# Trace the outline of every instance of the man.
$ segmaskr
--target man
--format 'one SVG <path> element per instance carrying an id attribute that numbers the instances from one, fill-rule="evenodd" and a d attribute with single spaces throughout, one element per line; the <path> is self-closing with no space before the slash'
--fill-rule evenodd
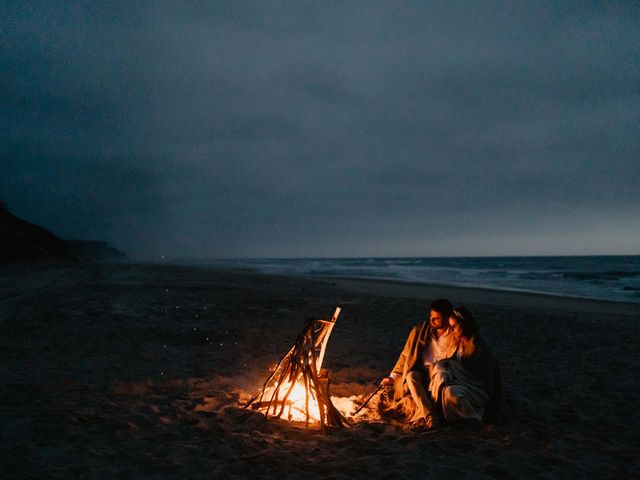
<path id="1" fill-rule="evenodd" d="M 411 414 L 410 420 L 411 424 L 428 429 L 433 428 L 438 419 L 434 417 L 435 409 L 428 389 L 431 368 L 439 360 L 452 356 L 456 349 L 455 337 L 449 327 L 449 318 L 453 309 L 451 303 L 445 299 L 440 299 L 435 301 L 430 305 L 429 320 L 413 327 L 407 339 L 403 350 L 389 376 L 381 382 L 383 386 L 394 390 L 393 400 L 396 406 L 402 406 L 403 412 Z"/>
<path id="2" fill-rule="evenodd" d="M 498 363 L 486 342 L 479 337 L 477 323 L 469 310 L 463 307 L 456 307 L 449 318 L 450 328 L 459 345 L 455 357 L 447 361 L 440 362 L 432 370 L 430 388 L 433 400 L 441 402 L 445 420 L 465 419 L 482 420 L 490 424 L 495 418 L 500 407 L 501 387 L 501 379 Z"/>

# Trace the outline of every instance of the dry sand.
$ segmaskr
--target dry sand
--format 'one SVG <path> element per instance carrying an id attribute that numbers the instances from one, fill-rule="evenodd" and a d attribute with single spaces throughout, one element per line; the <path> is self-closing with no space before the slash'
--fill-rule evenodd
<path id="1" fill-rule="evenodd" d="M 0 269 L 0 468 L 3 478 L 397 478 L 560 478 L 637 478 L 640 467 L 638 352 L 640 341 L 640 306 L 478 290 L 361 281 L 299 279 L 181 267 L 132 265 L 44 266 Z M 377 421 L 373 413 L 365 413 L 352 428 L 323 435 L 283 421 L 265 420 L 260 413 L 241 409 L 238 402 L 257 390 L 273 365 L 294 341 L 306 318 L 329 318 L 336 306 L 344 308 L 328 345 L 324 366 L 330 369 L 334 396 L 366 395 L 391 368 L 412 325 L 423 318 L 428 302 L 442 296 L 467 305 L 478 315 L 482 333 L 500 359 L 505 390 L 503 418 L 490 429 L 476 424 L 449 425 L 431 433 L 409 433 Z"/>

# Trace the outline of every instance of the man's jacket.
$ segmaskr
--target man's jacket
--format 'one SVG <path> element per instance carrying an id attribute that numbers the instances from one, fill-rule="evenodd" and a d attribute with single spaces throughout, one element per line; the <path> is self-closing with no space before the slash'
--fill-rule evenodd
<path id="1" fill-rule="evenodd" d="M 422 360 L 422 352 L 431 336 L 431 327 L 428 321 L 426 321 L 413 327 L 405 343 L 403 350 L 398 359 L 391 373 L 400 376 L 395 379 L 394 398 L 396 401 L 401 399 L 404 395 L 404 386 L 408 373 L 413 370 L 424 370 Z"/>

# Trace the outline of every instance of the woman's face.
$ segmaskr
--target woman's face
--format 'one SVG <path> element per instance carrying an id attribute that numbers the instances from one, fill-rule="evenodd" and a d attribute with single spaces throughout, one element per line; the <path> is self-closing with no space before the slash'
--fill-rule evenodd
<path id="1" fill-rule="evenodd" d="M 449 317 L 449 324 L 454 336 L 455 342 L 459 341 L 462 337 L 462 328 L 456 316 L 455 318 L 453 315 Z"/>

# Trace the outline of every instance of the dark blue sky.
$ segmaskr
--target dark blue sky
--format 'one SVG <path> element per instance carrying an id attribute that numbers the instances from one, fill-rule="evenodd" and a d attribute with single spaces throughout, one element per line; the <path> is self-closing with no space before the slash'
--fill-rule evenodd
<path id="1" fill-rule="evenodd" d="M 13 212 L 66 238 L 105 239 L 135 257 L 316 256 L 388 256 L 640 253 L 640 2 L 575 2 L 265 2 L 52 2 L 4 1 L 0 7 L 2 21 L 0 49 L 0 194 Z"/>

